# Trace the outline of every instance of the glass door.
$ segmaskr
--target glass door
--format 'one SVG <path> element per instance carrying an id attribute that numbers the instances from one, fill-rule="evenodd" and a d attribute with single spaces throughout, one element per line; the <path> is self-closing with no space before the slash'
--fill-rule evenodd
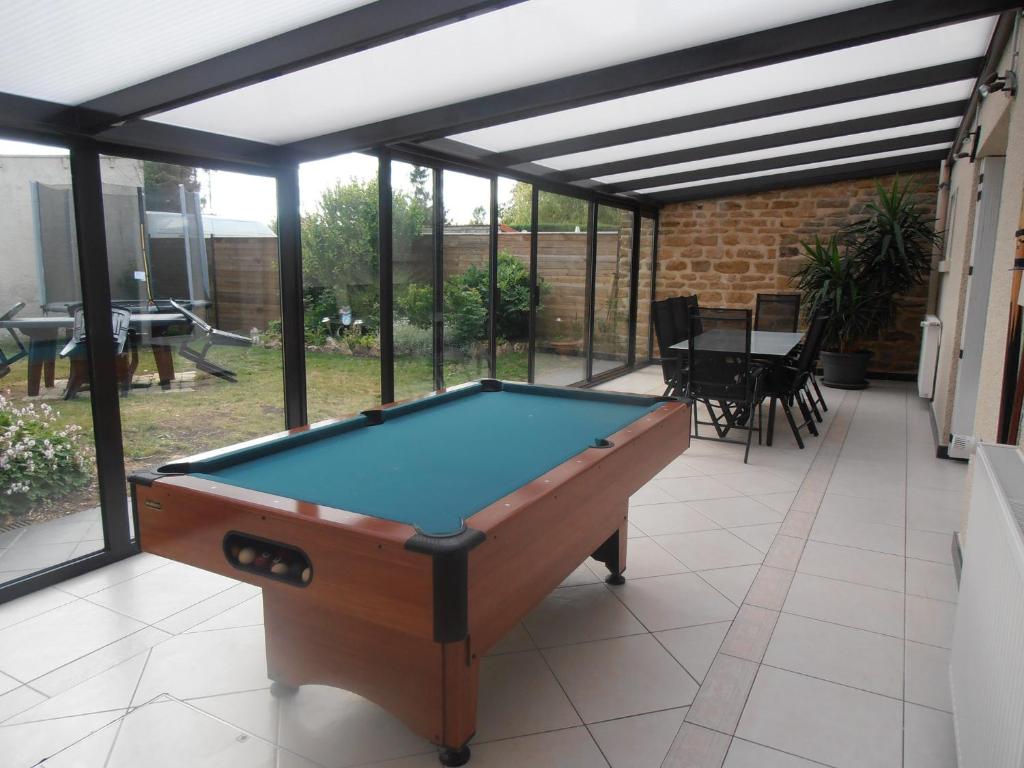
<path id="1" fill-rule="evenodd" d="M 596 376 L 627 365 L 630 336 L 629 312 L 632 284 L 633 232 L 633 212 L 599 204 L 597 213 L 596 258 L 594 277 L 594 307 L 591 372 Z"/>

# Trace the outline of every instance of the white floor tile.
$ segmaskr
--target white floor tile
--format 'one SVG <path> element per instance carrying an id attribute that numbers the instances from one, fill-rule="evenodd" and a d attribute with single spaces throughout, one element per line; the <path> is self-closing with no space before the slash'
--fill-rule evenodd
<path id="1" fill-rule="evenodd" d="M 671 503 L 629 507 L 629 521 L 649 536 L 693 531 L 718 529 L 718 525 L 683 502 L 673 502 Z"/>
<path id="2" fill-rule="evenodd" d="M 580 725 L 580 719 L 540 653 L 536 651 L 525 652 L 484 658 L 481 666 L 477 723 L 475 742 L 492 741 Z"/>
<path id="3" fill-rule="evenodd" d="M 816 519 L 809 538 L 813 540 L 870 550 L 903 557 L 905 551 L 904 530 L 899 527 L 832 517 L 823 517 L 819 515 Z"/>
<path id="4" fill-rule="evenodd" d="M 690 705 L 698 686 L 676 661 L 652 636 L 645 634 L 565 647 L 547 649 L 543 652 L 556 676 L 584 721 L 589 723 Z"/>
<path id="5" fill-rule="evenodd" d="M 607 763 L 587 729 L 581 727 L 478 745 L 472 748 L 471 765 L 475 768 L 521 768 L 526 765 L 532 768 L 603 768 Z M 420 762 L 396 763 L 386 768 L 437 768 L 437 756 L 429 755 Z"/>
<path id="6" fill-rule="evenodd" d="M 522 623 L 518 623 L 500 640 L 487 652 L 487 655 L 497 655 L 507 653 L 514 653 L 528 650 L 532 650 L 536 647 L 532 639 Z"/>
<path id="7" fill-rule="evenodd" d="M 896 638 L 783 613 L 779 618 L 764 658 L 766 664 L 899 699 L 903 697 L 903 641 Z"/>
<path id="8" fill-rule="evenodd" d="M 270 692 L 268 688 L 255 691 L 248 691 L 189 700 L 189 704 L 226 722 L 272 743 L 276 743 L 279 719 L 279 702 Z"/>
<path id="9" fill-rule="evenodd" d="M 785 515 L 788 511 L 796 495 L 796 492 L 775 492 L 777 493 L 752 494 L 750 497 L 763 504 Z"/>
<path id="10" fill-rule="evenodd" d="M 688 503 L 696 510 L 712 520 L 722 527 L 729 528 L 781 522 L 783 514 L 751 498 L 742 496 L 733 498 L 721 499 L 696 500 Z"/>
<path id="11" fill-rule="evenodd" d="M 86 655 L 143 627 L 141 623 L 125 616 L 81 600 L 74 601 L 0 631 L 0 671 L 23 681 L 30 681 L 78 658 Z"/>
<path id="12" fill-rule="evenodd" d="M 775 537 L 778 533 L 782 523 L 770 523 L 759 525 L 745 526 L 730 528 L 729 531 L 744 541 L 760 551 L 766 553 L 768 552 Z"/>
<path id="13" fill-rule="evenodd" d="M 0 696 L 20 686 L 20 682 L 6 675 L 0 673 Z"/>
<path id="14" fill-rule="evenodd" d="M 49 587 L 0 605 L 0 630 L 73 601 L 74 597 L 55 588 Z"/>
<path id="15" fill-rule="evenodd" d="M 434 748 L 428 742 L 412 733 L 399 721 L 372 703 L 352 693 L 331 687 L 309 685 L 303 687 L 293 696 L 280 701 L 280 746 L 329 768 L 357 765 L 424 753 L 434 753 Z"/>
<path id="16" fill-rule="evenodd" d="M 793 580 L 783 610 L 789 613 L 897 637 L 903 637 L 904 619 L 904 595 L 890 591 L 805 574 L 797 573 Z"/>
<path id="17" fill-rule="evenodd" d="M 634 506 L 642 506 L 646 505 L 670 503 L 677 500 L 672 496 L 653 482 L 648 483 L 631 496 L 629 500 L 630 509 Z"/>
<path id="18" fill-rule="evenodd" d="M 713 477 L 742 494 L 760 494 L 790 492 L 796 492 L 799 484 L 770 471 L 754 469 L 739 471 L 733 471 L 727 474 L 717 474 Z"/>
<path id="19" fill-rule="evenodd" d="M 952 533 L 938 533 L 913 529 L 907 529 L 907 557 L 912 558 L 947 564 L 952 564 Z"/>
<path id="20" fill-rule="evenodd" d="M 734 497 L 739 495 L 737 491 L 719 480 L 708 477 L 693 477 L 689 478 L 666 478 L 653 481 L 658 487 L 670 496 L 670 500 L 685 501 Z"/>
<path id="21" fill-rule="evenodd" d="M 523 623 L 535 643 L 541 648 L 635 634 L 644 632 L 644 627 L 610 591 L 603 583 L 556 589 L 525 617 Z"/>
<path id="22" fill-rule="evenodd" d="M 41 693 L 26 685 L 20 685 L 0 695 L 0 724 L 4 723 L 11 718 L 24 711 L 45 701 L 46 697 Z"/>
<path id="23" fill-rule="evenodd" d="M 952 712 L 949 671 L 950 653 L 948 649 L 907 641 L 905 652 L 905 697 L 907 701 L 945 711 Z"/>
<path id="24" fill-rule="evenodd" d="M 87 600 L 152 625 L 237 584 L 235 580 L 209 572 L 176 563 L 172 563 L 90 595 Z"/>
<path id="25" fill-rule="evenodd" d="M 148 553 L 140 553 L 126 559 L 58 584 L 57 588 L 76 596 L 83 597 L 123 582 L 140 575 L 167 565 L 169 561 L 161 557 Z"/>
<path id="26" fill-rule="evenodd" d="M 822 764 L 809 761 L 799 757 L 749 742 L 735 737 L 730 746 L 723 768 L 817 768 Z"/>
<path id="27" fill-rule="evenodd" d="M 86 681 L 23 712 L 6 722 L 15 724 L 109 711 L 123 711 L 128 709 L 149 654 L 144 652 Z"/>
<path id="28" fill-rule="evenodd" d="M 630 541 L 628 545 L 627 556 L 627 566 L 625 572 L 626 577 L 635 579 L 679 573 L 688 571 L 687 567 L 649 537 Z M 588 563 L 594 572 L 600 574 L 602 579 L 609 571 L 599 562 L 592 560 Z"/>
<path id="29" fill-rule="evenodd" d="M 744 541 L 725 530 L 715 530 L 657 536 L 653 538 L 661 546 L 691 570 L 699 571 L 736 566 L 759 564 L 764 560 L 764 554 Z"/>
<path id="30" fill-rule="evenodd" d="M 686 458 L 684 453 L 684 456 L 676 459 L 671 462 L 655 476 L 657 478 L 671 478 L 699 476 L 704 473 L 693 466 Z"/>
<path id="31" fill-rule="evenodd" d="M 602 581 L 603 577 L 599 578 L 596 574 L 595 569 L 591 567 L 590 558 L 588 559 L 575 568 L 573 572 L 562 581 L 560 586 L 577 586 L 585 584 L 595 584 Z M 594 565 L 604 569 L 604 574 L 609 573 L 603 565 L 595 561 Z"/>
<path id="32" fill-rule="evenodd" d="M 967 504 L 964 494 L 952 492 L 944 489 L 926 488 L 915 486 L 908 491 L 907 506 L 907 524 L 909 528 L 944 533 L 949 533 L 960 529 L 960 522 Z"/>
<path id="33" fill-rule="evenodd" d="M 715 657 L 730 626 L 728 621 L 682 628 L 655 633 L 657 639 L 687 671 L 698 683 L 702 682 Z"/>
<path id="34" fill-rule="evenodd" d="M 136 706 L 164 692 L 181 700 L 269 687 L 271 682 L 266 675 L 266 663 L 263 628 L 258 627 L 181 634 L 173 637 L 153 649 L 133 701 Z"/>
<path id="35" fill-rule="evenodd" d="M 902 703 L 885 697 L 782 670 L 761 666 L 736 733 L 741 738 L 839 768 L 898 768 L 901 762 L 902 720 Z"/>
<path id="36" fill-rule="evenodd" d="M 735 615 L 737 607 L 701 579 L 695 574 L 679 574 L 675 575 L 629 581 L 615 589 L 615 594 L 644 625 L 650 632 L 731 620 Z"/>
<path id="37" fill-rule="evenodd" d="M 906 636 L 908 640 L 947 648 L 951 647 L 956 605 L 950 603 L 907 594 L 906 607 Z"/>
<path id="38" fill-rule="evenodd" d="M 233 607 L 223 610 L 213 617 L 190 628 L 188 632 L 244 627 L 259 626 L 264 623 L 263 604 L 262 595 L 256 595 Z"/>
<path id="39" fill-rule="evenodd" d="M 829 492 L 823 498 L 818 513 L 822 519 L 833 519 L 848 520 L 863 523 L 882 524 L 903 527 L 905 523 L 905 502 L 903 494 L 882 499 L 869 500 L 859 497 L 843 495 Z"/>
<path id="40" fill-rule="evenodd" d="M 958 595 L 957 584 L 953 566 L 945 564 L 913 559 L 906 560 L 907 593 L 949 602 L 956 602 Z"/>
<path id="41" fill-rule="evenodd" d="M 65 718 L 54 721 L 46 721 L 17 725 L 0 725 L 0 753 L 4 758 L 5 768 L 32 768 L 41 760 L 51 756 L 116 720 L 121 713 L 104 713 Z"/>
<path id="42" fill-rule="evenodd" d="M 261 599 L 261 588 L 241 582 L 234 585 L 163 619 L 154 626 L 173 635 L 189 629 L 209 619 L 219 617 L 225 612 L 253 598 Z"/>
<path id="43" fill-rule="evenodd" d="M 698 575 L 726 597 L 737 606 L 742 603 L 750 587 L 760 568 L 758 565 L 748 565 L 728 568 L 700 571 Z"/>
<path id="44" fill-rule="evenodd" d="M 904 576 L 905 560 L 902 556 L 891 555 L 869 550 L 832 544 L 812 540 L 807 542 L 797 570 L 801 572 L 901 592 L 904 588 Z"/>
<path id="45" fill-rule="evenodd" d="M 686 713 L 686 707 L 599 723 L 590 726 L 590 731 L 612 768 L 660 768 Z"/>
<path id="46" fill-rule="evenodd" d="M 904 768 L 958 768 L 953 722 L 951 714 L 907 703 L 905 711 L 904 752 Z"/>

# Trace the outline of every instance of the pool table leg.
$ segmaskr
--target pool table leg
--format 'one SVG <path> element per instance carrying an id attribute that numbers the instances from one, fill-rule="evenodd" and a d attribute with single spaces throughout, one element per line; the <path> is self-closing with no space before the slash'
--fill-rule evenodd
<path id="1" fill-rule="evenodd" d="M 620 585 L 626 583 L 622 574 L 626 568 L 627 534 L 627 518 L 625 514 L 620 527 L 593 552 L 592 557 L 600 561 L 604 562 L 610 573 L 605 580 L 609 585 Z"/>

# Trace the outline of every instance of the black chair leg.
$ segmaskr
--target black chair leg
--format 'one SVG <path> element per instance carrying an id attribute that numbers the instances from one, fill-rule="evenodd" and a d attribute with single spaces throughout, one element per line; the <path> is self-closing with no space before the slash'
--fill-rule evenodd
<path id="1" fill-rule="evenodd" d="M 781 399 L 781 404 L 785 415 L 795 438 L 798 445 L 801 450 L 805 448 L 804 443 L 799 432 L 799 429 L 794 419 L 789 403 L 787 403 L 785 399 Z"/>
<path id="2" fill-rule="evenodd" d="M 746 432 L 747 430 L 747 437 L 744 458 L 744 464 L 748 463 L 748 461 L 751 445 L 753 429 L 753 420 L 752 418 L 753 406 L 752 402 L 748 404 L 748 412 L 751 416 L 748 422 Z"/>
<path id="3" fill-rule="evenodd" d="M 818 409 L 816 400 L 812 392 L 809 383 L 804 386 L 803 392 L 806 397 L 805 398 L 817 422 L 823 422 L 823 418 L 821 413 Z"/>
<path id="4" fill-rule="evenodd" d="M 763 399 L 758 401 L 757 409 L 758 431 L 758 446 L 762 445 L 762 435 L 763 413 Z"/>
<path id="5" fill-rule="evenodd" d="M 812 373 L 810 381 L 817 397 L 818 402 L 821 406 L 823 412 L 827 412 L 828 408 L 820 389 L 815 375 Z"/>
<path id="6" fill-rule="evenodd" d="M 795 392 L 795 399 L 804 420 L 804 425 L 807 426 L 810 433 L 815 436 L 819 434 L 818 430 L 809 408 L 800 389 Z"/>
<path id="7" fill-rule="evenodd" d="M 770 399 L 768 422 L 767 428 L 766 445 L 770 447 L 773 443 L 774 430 L 777 398 L 773 396 Z"/>

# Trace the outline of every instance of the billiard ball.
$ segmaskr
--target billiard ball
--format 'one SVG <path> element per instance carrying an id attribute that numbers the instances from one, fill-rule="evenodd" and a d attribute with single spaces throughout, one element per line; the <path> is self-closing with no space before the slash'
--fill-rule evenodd
<path id="1" fill-rule="evenodd" d="M 289 566 L 282 556 L 279 555 L 274 558 L 270 569 L 272 574 L 279 575 L 284 575 L 288 572 Z"/>
<path id="2" fill-rule="evenodd" d="M 241 550 L 241 544 L 235 543 L 230 546 L 229 551 L 230 556 L 233 560 L 237 561 Z"/>
<path id="3" fill-rule="evenodd" d="M 303 583 L 309 583 L 311 576 L 311 567 L 305 567 L 301 574 L 301 579 Z"/>
<path id="4" fill-rule="evenodd" d="M 270 568 L 273 556 L 269 551 L 262 551 L 252 562 L 253 567 L 262 570 L 266 570 Z"/>
<path id="5" fill-rule="evenodd" d="M 240 549 L 237 556 L 237 560 L 240 564 L 247 565 L 252 564 L 256 557 L 256 552 L 254 548 L 250 547 L 245 547 Z"/>

